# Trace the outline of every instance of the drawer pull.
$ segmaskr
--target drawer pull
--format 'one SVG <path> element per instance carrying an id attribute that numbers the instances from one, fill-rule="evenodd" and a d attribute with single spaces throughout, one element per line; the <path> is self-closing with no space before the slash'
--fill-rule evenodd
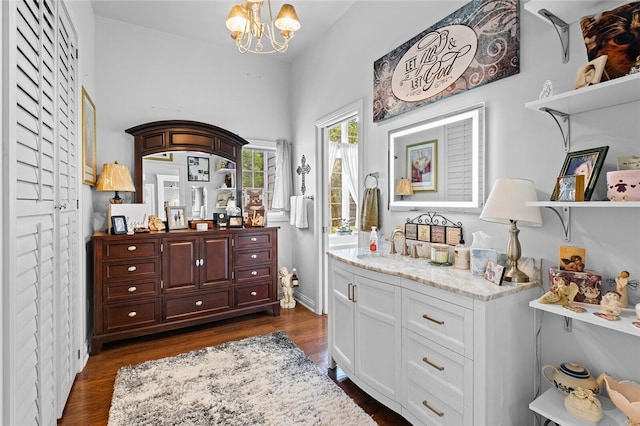
<path id="1" fill-rule="evenodd" d="M 444 417 L 444 413 L 439 411 L 438 411 L 429 405 L 429 403 L 425 400 L 422 402 L 425 407 L 426 407 L 440 417 Z"/>
<path id="2" fill-rule="evenodd" d="M 252 296 L 257 296 L 257 292 L 255 291 L 253 291 L 249 294 Z"/>
<path id="3" fill-rule="evenodd" d="M 128 313 L 128 316 L 131 318 L 135 317 L 137 314 L 137 312 L 136 311 L 132 311 Z"/>
<path id="4" fill-rule="evenodd" d="M 133 286 L 132 286 L 128 288 L 128 292 L 132 293 L 136 291 L 137 289 L 137 287 Z"/>
<path id="5" fill-rule="evenodd" d="M 251 237 L 251 239 L 249 239 L 253 242 L 256 242 L 257 240 L 257 238 L 255 237 Z"/>
<path id="6" fill-rule="evenodd" d="M 422 316 L 423 318 L 433 322 L 439 325 L 443 325 L 444 323 L 444 321 L 433 318 L 426 314 L 423 314 Z"/>
<path id="7" fill-rule="evenodd" d="M 251 271 L 251 275 L 254 276 L 258 274 L 258 272 L 256 271 Z"/>
<path id="8" fill-rule="evenodd" d="M 423 357 L 422 360 L 427 364 L 435 368 L 440 371 L 443 371 L 445 367 L 441 366 L 440 366 L 430 361 L 427 357 Z"/>
<path id="9" fill-rule="evenodd" d="M 133 245 L 132 246 L 128 246 L 127 250 L 129 251 L 133 251 L 137 250 L 137 246 Z"/>
<path id="10" fill-rule="evenodd" d="M 129 272 L 133 272 L 137 270 L 137 267 L 135 266 L 132 266 L 128 267 L 128 270 Z"/>
<path id="11" fill-rule="evenodd" d="M 199 301 L 196 301 L 195 305 L 199 307 L 203 305 L 203 302 L 201 300 L 197 300 Z"/>
<path id="12" fill-rule="evenodd" d="M 251 257 L 253 259 L 255 259 L 259 256 L 256 254 L 252 254 Z"/>

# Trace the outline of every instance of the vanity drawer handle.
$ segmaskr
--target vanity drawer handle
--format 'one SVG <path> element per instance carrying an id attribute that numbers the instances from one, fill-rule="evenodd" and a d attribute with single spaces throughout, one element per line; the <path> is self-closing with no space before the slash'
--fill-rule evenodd
<path id="1" fill-rule="evenodd" d="M 130 246 L 126 249 L 129 251 L 133 251 L 137 250 L 137 247 L 134 245 Z"/>
<path id="2" fill-rule="evenodd" d="M 203 305 L 203 302 L 201 300 L 197 300 L 199 301 L 196 301 L 195 305 L 199 307 Z"/>
<path id="3" fill-rule="evenodd" d="M 257 296 L 257 292 L 255 291 L 253 291 L 249 294 L 252 296 Z"/>
<path id="4" fill-rule="evenodd" d="M 441 366 L 440 366 L 430 361 L 427 357 L 423 357 L 422 360 L 427 364 L 435 368 L 440 371 L 443 371 L 445 367 Z"/>
<path id="5" fill-rule="evenodd" d="M 256 242 L 257 240 L 257 238 L 255 237 L 251 237 L 251 239 L 249 239 L 253 242 Z"/>
<path id="6" fill-rule="evenodd" d="M 444 417 L 444 413 L 439 411 L 438 411 L 429 405 L 429 403 L 425 400 L 422 402 L 425 407 L 426 407 L 440 417 Z"/>
<path id="7" fill-rule="evenodd" d="M 128 313 L 128 316 L 131 318 L 135 317 L 137 314 L 137 312 L 136 311 L 132 311 Z"/>
<path id="8" fill-rule="evenodd" d="M 423 314 L 422 316 L 423 318 L 433 322 L 439 325 L 443 325 L 444 323 L 444 321 L 433 318 L 426 314 Z"/>
<path id="9" fill-rule="evenodd" d="M 128 288 L 128 291 L 131 293 L 135 292 L 137 289 L 137 287 L 133 286 L 132 286 Z"/>
<path id="10" fill-rule="evenodd" d="M 255 259 L 259 256 L 256 254 L 252 254 L 251 257 L 253 259 Z"/>
<path id="11" fill-rule="evenodd" d="M 135 266 L 132 266 L 128 267 L 128 270 L 129 272 L 133 272 L 137 270 L 137 267 Z"/>
<path id="12" fill-rule="evenodd" d="M 251 271 L 251 275 L 254 276 L 258 274 L 258 272 L 256 271 Z"/>

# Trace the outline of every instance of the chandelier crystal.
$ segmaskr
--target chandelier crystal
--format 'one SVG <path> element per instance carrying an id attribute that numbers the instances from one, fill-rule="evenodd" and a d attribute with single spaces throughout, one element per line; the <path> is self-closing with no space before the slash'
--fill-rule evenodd
<path id="1" fill-rule="evenodd" d="M 226 26 L 231 33 L 231 37 L 235 40 L 239 51 L 243 53 L 249 52 L 258 54 L 279 52 L 283 53 L 288 49 L 289 41 L 301 27 L 295 8 L 290 4 L 284 3 L 274 21 L 272 13 L 270 0 L 267 0 L 269 22 L 262 22 L 262 8 L 265 0 L 245 0 L 241 4 L 233 6 L 226 20 Z M 271 49 L 265 50 L 265 46 L 262 41 L 264 36 L 268 39 Z M 276 29 L 280 32 L 281 40 L 277 39 Z"/>

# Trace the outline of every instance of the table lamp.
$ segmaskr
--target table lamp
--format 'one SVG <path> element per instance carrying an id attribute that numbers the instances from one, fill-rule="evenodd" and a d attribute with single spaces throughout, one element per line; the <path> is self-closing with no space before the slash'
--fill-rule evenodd
<path id="1" fill-rule="evenodd" d="M 514 178 L 500 178 L 495 182 L 481 214 L 479 219 L 491 222 L 510 224 L 510 236 L 507 251 L 509 263 L 504 275 L 504 280 L 516 283 L 529 282 L 529 278 L 525 273 L 518 269 L 518 261 L 521 256 L 521 246 L 518 238 L 519 230 L 516 226 L 542 226 L 542 219 L 539 207 L 527 206 L 526 203 L 537 201 L 537 195 L 534 183 L 530 180 Z"/>
<path id="2" fill-rule="evenodd" d="M 115 191 L 115 196 L 109 200 L 113 204 L 122 204 L 124 200 L 118 194 L 119 191 L 128 192 L 135 192 L 135 188 L 128 168 L 127 166 L 118 164 L 117 161 L 114 163 L 107 163 L 103 164 L 102 170 L 97 183 L 96 190 L 99 191 Z"/>
<path id="3" fill-rule="evenodd" d="M 396 195 L 400 195 L 400 200 L 403 200 L 405 194 L 406 195 L 412 195 L 413 191 L 410 180 L 405 178 L 402 178 L 398 180 L 396 188 Z"/>

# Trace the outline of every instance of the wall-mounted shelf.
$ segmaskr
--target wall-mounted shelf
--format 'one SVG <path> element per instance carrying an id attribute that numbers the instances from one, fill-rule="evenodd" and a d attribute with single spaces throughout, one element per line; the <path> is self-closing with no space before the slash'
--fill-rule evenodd
<path id="1" fill-rule="evenodd" d="M 640 73 L 629 75 L 590 86 L 559 94 L 526 103 L 525 108 L 549 113 L 554 118 L 562 133 L 565 153 L 570 149 L 570 115 L 577 114 L 640 100 Z"/>
<path id="2" fill-rule="evenodd" d="M 583 426 L 586 424 L 570 414 L 564 406 L 564 397 L 557 389 L 550 388 L 540 396 L 530 403 L 529 408 L 533 411 L 554 422 L 555 424 L 563 426 Z M 598 399 L 602 405 L 603 417 L 597 424 L 604 425 L 626 425 L 626 415 L 621 411 L 617 409 L 610 399 L 602 395 L 598 395 Z"/>

